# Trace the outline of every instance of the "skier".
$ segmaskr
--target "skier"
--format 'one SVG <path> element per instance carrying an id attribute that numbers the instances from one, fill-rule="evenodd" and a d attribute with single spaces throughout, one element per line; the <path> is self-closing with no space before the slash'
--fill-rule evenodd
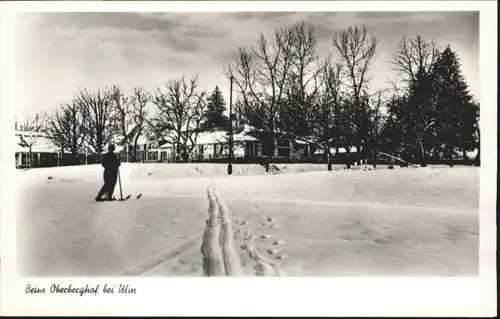
<path id="1" fill-rule="evenodd" d="M 104 184 L 100 190 L 95 200 L 99 202 L 104 200 L 111 201 L 114 199 L 112 197 L 117 180 L 118 174 L 118 169 L 121 164 L 120 160 L 114 152 L 115 148 L 111 143 L 108 148 L 108 152 L 104 156 L 102 161 L 102 165 L 104 168 L 103 178 L 104 180 Z M 107 195 L 105 199 L 102 199 L 103 195 Z"/>

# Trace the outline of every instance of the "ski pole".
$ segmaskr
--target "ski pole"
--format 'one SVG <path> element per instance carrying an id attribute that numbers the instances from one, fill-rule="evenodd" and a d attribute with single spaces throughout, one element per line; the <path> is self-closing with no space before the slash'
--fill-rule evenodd
<path id="1" fill-rule="evenodd" d="M 118 168 L 118 178 L 119 182 L 120 194 L 120 201 L 121 201 L 125 200 L 123 198 L 122 189 L 121 180 L 120 171 Z"/>

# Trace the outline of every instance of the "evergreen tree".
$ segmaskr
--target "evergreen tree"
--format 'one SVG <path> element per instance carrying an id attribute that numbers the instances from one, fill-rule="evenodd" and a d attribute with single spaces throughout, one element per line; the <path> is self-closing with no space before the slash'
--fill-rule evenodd
<path id="1" fill-rule="evenodd" d="M 387 152 L 400 157 L 405 151 L 407 147 L 404 143 L 404 137 L 406 134 L 405 130 L 407 127 L 401 119 L 404 118 L 404 113 L 407 103 L 407 97 L 394 95 L 387 101 L 387 113 L 380 137 L 381 143 L 381 151 Z"/>
<path id="2" fill-rule="evenodd" d="M 474 158 L 475 164 L 475 165 L 479 165 L 480 161 L 480 150 L 481 152 L 480 143 L 480 134 L 479 121 L 480 109 L 480 105 L 478 102 L 474 102 L 474 106 L 476 111 L 476 126 L 475 137 L 475 141 L 474 145 L 476 150 L 477 148 L 477 153 L 475 159 Z"/>
<path id="3" fill-rule="evenodd" d="M 402 158 L 408 161 L 420 162 L 422 166 L 426 165 L 428 157 L 435 148 L 436 144 L 436 129 L 439 124 L 436 118 L 436 110 L 434 67 L 440 53 L 433 40 L 426 40 L 419 35 L 412 39 L 404 38 L 399 42 L 397 51 L 392 62 L 395 66 L 404 83 L 403 88 L 396 87 L 395 96 L 388 101 L 388 114 L 384 132 L 385 147 L 390 151 L 396 152 Z"/>
<path id="4" fill-rule="evenodd" d="M 448 45 L 440 55 L 434 68 L 435 78 L 437 106 L 436 114 L 439 122 L 438 133 L 439 144 L 443 146 L 445 152 L 449 157 L 453 156 L 456 149 L 460 149 L 465 156 L 465 151 L 474 150 L 477 144 L 477 130 L 478 114 L 479 110 L 478 105 L 474 103 L 472 97 L 469 92 L 467 84 L 461 70 L 461 66 L 457 55 Z"/>
<path id="5" fill-rule="evenodd" d="M 436 113 L 436 105 L 435 76 L 432 69 L 428 72 L 421 70 L 416 74 L 416 79 L 411 82 L 409 89 L 409 95 L 405 118 L 405 139 L 409 147 L 407 151 L 408 157 L 419 162 L 425 166 L 427 163 L 429 151 L 435 149 L 436 137 L 436 130 L 441 124 Z"/>
<path id="6" fill-rule="evenodd" d="M 433 63 L 425 68 L 420 68 L 413 73 L 407 89 L 402 97 L 394 97 L 388 105 L 388 115 L 384 134 L 386 149 L 397 152 L 407 160 L 414 160 L 424 165 L 427 163 L 429 155 L 433 154 L 435 156 L 442 152 L 450 159 L 456 149 L 461 149 L 464 156 L 467 151 L 477 149 L 479 138 L 478 124 L 479 106 L 473 102 L 463 75 L 460 69 L 460 64 L 455 52 L 448 46 L 445 50 L 437 53 L 437 57 Z"/>
<path id="7" fill-rule="evenodd" d="M 245 111 L 245 106 L 243 102 L 239 99 L 233 104 L 233 117 L 234 119 L 238 125 L 248 124 L 248 122 L 244 113 Z"/>
<path id="8" fill-rule="evenodd" d="M 205 113 L 206 120 L 203 125 L 203 130 L 218 130 L 216 129 L 227 130 L 229 121 L 228 118 L 224 113 L 226 110 L 226 103 L 220 90 L 217 85 L 209 98 L 208 97 L 207 109 Z"/>

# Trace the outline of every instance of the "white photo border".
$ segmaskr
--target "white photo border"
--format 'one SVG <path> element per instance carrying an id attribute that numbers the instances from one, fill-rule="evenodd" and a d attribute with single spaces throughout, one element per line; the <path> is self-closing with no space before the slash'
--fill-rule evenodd
<path id="1" fill-rule="evenodd" d="M 495 1 L 297 1 L 253 2 L 235 1 L 125 2 L 109 1 L 91 2 L 49 1 L 27 2 L 4 2 L 0 4 L 0 63 L 0 95 L 1 213 L 1 292 L 0 307 L 2 315 L 54 315 L 193 316 L 354 316 L 468 316 L 496 316 L 496 204 L 497 68 L 497 7 Z M 480 171 L 480 273 L 478 277 L 447 278 L 441 277 L 428 278 L 374 277 L 271 278 L 23 278 L 16 273 L 16 212 L 14 202 L 16 191 L 11 182 L 15 177 L 15 167 L 12 147 L 14 143 L 15 73 L 14 21 L 16 12 L 66 12 L 70 11 L 135 12 L 170 11 L 174 12 L 237 11 L 480 11 L 480 50 L 481 112 L 480 116 L 482 161 Z M 49 286 L 53 283 L 76 286 L 114 284 L 127 284 L 136 288 L 138 293 L 134 295 L 84 296 L 25 294 L 25 284 Z"/>

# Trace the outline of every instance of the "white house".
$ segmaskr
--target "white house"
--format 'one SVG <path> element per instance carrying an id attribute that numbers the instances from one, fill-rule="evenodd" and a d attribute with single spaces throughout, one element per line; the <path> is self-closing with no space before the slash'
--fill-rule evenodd
<path id="1" fill-rule="evenodd" d="M 60 151 L 49 139 L 46 134 L 42 132 L 22 131 L 16 131 L 15 132 L 15 158 L 16 168 L 48 166 L 57 166 Z M 31 158 L 30 155 L 30 145 L 31 147 Z"/>
<path id="2" fill-rule="evenodd" d="M 136 154 L 136 161 L 143 162 L 153 162 L 158 160 L 157 152 L 158 148 L 158 141 L 152 139 L 147 137 L 148 136 L 140 135 L 137 141 Z M 128 151 L 130 155 L 132 152 L 133 145 L 128 146 L 126 145 L 119 145 L 119 138 L 118 138 L 111 142 L 115 145 L 115 152 L 120 154 L 122 160 L 126 160 L 125 155 L 127 151 L 127 147 L 129 148 Z M 106 145 L 101 155 L 108 152 L 108 145 Z"/>
<path id="3" fill-rule="evenodd" d="M 210 160 L 227 157 L 229 153 L 229 138 L 226 131 L 214 131 L 212 132 L 202 132 L 197 135 L 194 147 L 190 155 L 190 160 Z M 261 155 L 260 141 L 254 137 L 249 135 L 253 128 L 249 126 L 244 126 L 240 131 L 233 135 L 233 152 L 235 158 L 243 158 Z M 142 152 L 141 160 L 146 161 L 172 162 L 174 159 L 174 148 L 171 142 L 152 142 L 144 138 L 139 145 L 139 152 Z M 193 145 L 190 140 L 185 144 L 190 149 Z"/>
<path id="4" fill-rule="evenodd" d="M 213 132 L 206 132 L 199 134 L 196 140 L 196 145 L 191 155 L 192 159 L 203 160 L 208 160 L 229 157 L 229 137 L 227 131 L 215 131 Z M 244 125 L 240 131 L 233 135 L 233 155 L 235 159 L 242 158 L 253 157 L 261 155 L 261 148 L 259 139 L 252 136 L 249 134 L 254 130 L 252 126 Z M 192 142 L 188 142 L 188 147 L 192 146 Z"/>

